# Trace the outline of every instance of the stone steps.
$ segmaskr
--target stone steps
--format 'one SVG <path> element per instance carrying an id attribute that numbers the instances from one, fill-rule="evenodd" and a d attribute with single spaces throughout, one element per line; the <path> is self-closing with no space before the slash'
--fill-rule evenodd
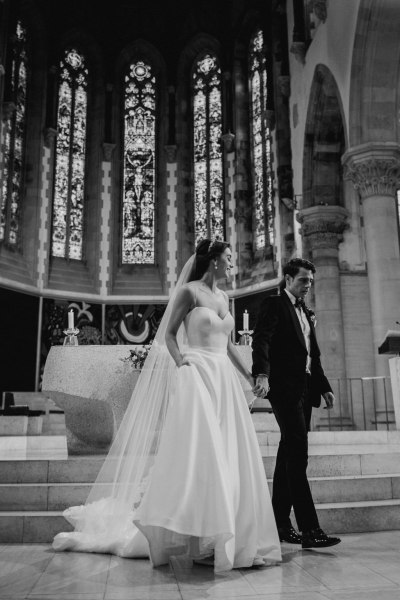
<path id="1" fill-rule="evenodd" d="M 317 513 L 322 528 L 328 532 L 339 534 L 348 533 L 395 530 L 400 529 L 400 499 L 394 500 L 317 504 L 316 505 Z M 1 511 L 0 516 L 0 543 L 50 543 L 55 535 L 61 531 L 69 531 L 73 528 L 65 521 L 61 511 Z"/>
<path id="2" fill-rule="evenodd" d="M 367 436 L 358 436 L 353 433 L 353 445 L 348 444 L 349 438 L 342 435 L 343 444 L 333 443 L 333 435 L 318 433 L 310 447 L 308 474 L 321 526 L 329 532 L 341 533 L 400 529 L 400 445 L 394 432 L 376 432 L 375 443 L 365 443 Z M 66 460 L 0 461 L 0 543 L 49 543 L 58 531 L 71 529 L 62 516 L 62 510 L 69 506 L 83 503 L 103 461 L 103 456 L 73 456 Z M 274 468 L 277 445 L 262 445 L 261 449 L 267 478 L 270 486 Z M 324 439 L 328 444 L 318 443 Z M 337 441 L 338 432 L 334 432 Z"/>
<path id="3" fill-rule="evenodd" d="M 85 502 L 91 488 L 91 483 L 75 483 L 18 483 L 0 484 L 0 511 L 61 511 L 71 506 L 79 505 Z M 400 474 L 367 476 L 328 477 L 313 477 L 309 478 L 314 500 L 318 503 L 330 503 L 334 497 L 335 503 L 346 502 L 355 502 L 389 500 L 400 500 Z M 268 479 L 270 489 L 272 493 L 272 479 Z"/>

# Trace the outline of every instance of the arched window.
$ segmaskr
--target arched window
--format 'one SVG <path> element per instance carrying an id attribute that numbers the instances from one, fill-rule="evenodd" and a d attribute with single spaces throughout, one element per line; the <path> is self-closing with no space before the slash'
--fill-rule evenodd
<path id="1" fill-rule="evenodd" d="M 156 81 L 151 65 L 144 61 L 138 59 L 130 65 L 125 77 L 124 100 L 124 140 L 123 205 L 122 264 L 155 264 L 155 149 L 156 125 Z"/>
<path id="2" fill-rule="evenodd" d="M 194 197 L 195 240 L 196 244 L 201 238 L 225 238 L 223 175 L 223 159 L 221 143 L 222 126 L 221 70 L 215 56 L 207 54 L 196 62 L 193 74 L 193 127 L 194 149 Z"/>
<path id="3" fill-rule="evenodd" d="M 273 198 L 272 175 L 271 142 L 271 133 L 266 121 L 267 93 L 267 62 L 262 30 L 258 30 L 251 40 L 249 51 L 250 95 L 250 120 L 251 138 L 252 172 L 254 201 L 253 224 L 255 250 L 261 249 L 274 243 Z"/>
<path id="4" fill-rule="evenodd" d="M 75 49 L 65 50 L 64 56 L 60 63 L 58 95 L 56 152 L 52 225 L 52 243 L 51 250 L 52 256 L 70 259 L 83 260 L 83 231 L 85 184 L 85 172 L 87 117 L 87 94 L 88 72 L 84 57 Z"/>
<path id="5" fill-rule="evenodd" d="M 20 224 L 20 216 L 23 188 L 23 177 L 25 153 L 26 113 L 27 83 L 27 33 L 21 22 L 17 22 L 15 34 L 11 40 L 11 58 L 9 86 L 10 94 L 9 115 L 5 122 L 3 170 L 2 185 L 0 189 L 0 241 L 5 243 L 11 248 L 18 249 Z"/>

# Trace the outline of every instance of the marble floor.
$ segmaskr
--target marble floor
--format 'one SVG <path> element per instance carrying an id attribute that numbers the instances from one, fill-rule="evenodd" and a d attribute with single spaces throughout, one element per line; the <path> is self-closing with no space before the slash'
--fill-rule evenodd
<path id="1" fill-rule="evenodd" d="M 49 544 L 15 545 L 0 545 L 0 599 L 73 600 L 199 600 L 207 599 L 244 600 L 361 600 L 400 600 L 400 531 L 383 532 L 342 535 L 342 543 L 334 548 L 322 550 L 303 550 L 299 547 L 283 544 L 283 562 L 279 566 L 256 569 L 235 570 L 223 575 L 215 575 L 210 567 L 194 566 L 185 558 L 171 560 L 171 565 L 156 569 L 151 568 L 148 560 L 122 559 L 114 556 L 74 553 L 54 553 Z"/>

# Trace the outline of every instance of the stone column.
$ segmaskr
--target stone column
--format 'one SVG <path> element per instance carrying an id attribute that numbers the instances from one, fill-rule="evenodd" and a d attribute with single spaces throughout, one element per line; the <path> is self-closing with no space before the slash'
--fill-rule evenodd
<path id="1" fill-rule="evenodd" d="M 326 374 L 337 397 L 337 402 L 334 413 L 330 413 L 328 421 L 334 422 L 334 428 L 347 428 L 350 424 L 347 396 L 344 340 L 338 255 L 338 247 L 343 238 L 343 232 L 347 225 L 348 211 L 341 206 L 331 205 L 317 205 L 300 210 L 297 218 L 302 225 L 301 232 L 304 242 L 311 252 L 312 260 L 316 267 L 315 282 L 315 310 L 318 323 L 317 328 L 318 343 L 321 350 L 321 360 Z M 321 421 L 325 420 L 328 415 L 324 415 Z"/>
<path id="2" fill-rule="evenodd" d="M 393 142 L 380 143 L 375 142 L 351 148 L 343 155 L 344 177 L 352 181 L 362 200 L 371 310 L 376 376 L 389 376 L 388 357 L 378 354 L 378 347 L 381 343 L 387 330 L 396 328 L 396 321 L 400 320 L 400 259 L 399 236 L 396 192 L 400 185 L 400 145 Z"/>

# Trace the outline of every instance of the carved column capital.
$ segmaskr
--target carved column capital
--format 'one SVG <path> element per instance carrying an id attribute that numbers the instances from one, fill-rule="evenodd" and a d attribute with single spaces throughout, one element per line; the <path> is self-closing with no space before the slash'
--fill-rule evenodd
<path id="1" fill-rule="evenodd" d="M 394 142 L 372 142 L 349 149 L 342 157 L 342 162 L 344 169 L 344 179 L 351 180 L 355 188 L 363 199 L 373 196 L 395 196 L 396 191 L 400 186 L 400 145 Z"/>
<path id="2" fill-rule="evenodd" d="M 301 225 L 301 233 L 305 241 L 309 242 L 312 250 L 319 249 L 332 249 L 337 250 L 339 244 L 343 238 L 343 233 L 348 226 L 347 219 L 349 215 L 348 211 L 344 208 L 340 206 L 324 205 L 319 205 L 303 209 L 299 213 L 296 218 Z"/>
<path id="3" fill-rule="evenodd" d="M 44 131 L 44 143 L 46 147 L 51 149 L 53 145 L 57 135 L 57 130 L 53 128 L 49 127 L 46 127 Z"/>
<path id="4" fill-rule="evenodd" d="M 177 156 L 177 145 L 173 144 L 169 144 L 171 145 L 165 145 L 164 148 L 165 151 L 167 156 L 167 163 L 172 163 L 176 162 Z"/>

